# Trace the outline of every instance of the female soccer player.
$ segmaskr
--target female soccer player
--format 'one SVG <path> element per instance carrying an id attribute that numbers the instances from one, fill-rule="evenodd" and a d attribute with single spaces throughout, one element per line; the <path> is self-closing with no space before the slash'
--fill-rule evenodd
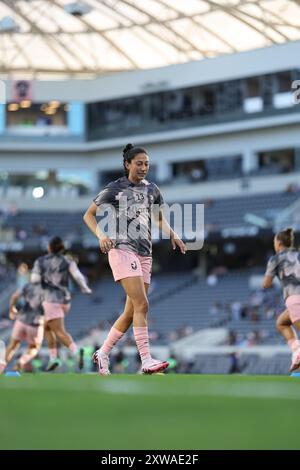
<path id="1" fill-rule="evenodd" d="M 1 375 L 4 371 L 6 366 L 5 356 L 6 352 L 6 349 L 4 341 L 0 340 L 0 373 Z"/>
<path id="2" fill-rule="evenodd" d="M 43 341 L 44 325 L 44 321 L 42 303 L 43 299 L 41 285 L 39 284 L 27 283 L 21 291 L 20 289 L 13 293 L 10 299 L 10 305 L 9 316 L 11 320 L 15 320 L 10 342 L 6 350 L 5 360 L 7 364 L 13 357 L 23 340 L 27 342 L 28 346 L 27 350 L 20 358 L 15 367 L 16 370 L 22 370 L 26 364 L 32 360 L 37 355 Z M 18 301 L 21 306 L 17 309 Z"/>
<path id="3" fill-rule="evenodd" d="M 154 183 L 148 182 L 145 178 L 149 170 L 149 157 L 145 149 L 128 144 L 123 151 L 123 164 L 126 175 L 108 184 L 97 196 L 84 215 L 84 220 L 89 228 L 99 240 L 100 249 L 102 253 L 107 253 L 114 280 L 120 282 L 127 295 L 124 311 L 114 324 L 101 348 L 94 353 L 93 360 L 98 363 L 100 375 L 109 375 L 109 354 L 116 342 L 120 340 L 132 323 L 135 339 L 142 363 L 142 371 L 149 374 L 161 371 L 168 367 L 168 362 L 153 359 L 150 353 L 147 322 L 148 304 L 147 294 L 150 283 L 152 263 L 151 220 L 151 214 L 154 204 L 162 207 L 163 199 L 158 188 Z M 96 216 L 98 208 L 106 209 L 108 204 L 113 212 L 116 223 L 116 231 L 115 236 L 104 234 L 97 225 Z M 187 248 L 171 228 L 164 217 L 160 208 L 156 220 L 163 231 L 170 236 L 171 242 L 174 250 L 178 246 L 184 255 Z"/>
<path id="4" fill-rule="evenodd" d="M 274 247 L 276 254 L 269 259 L 263 283 L 263 288 L 270 288 L 274 277 L 278 277 L 282 285 L 286 308 L 279 316 L 276 323 L 277 329 L 283 336 L 292 351 L 292 362 L 289 371 L 293 371 L 300 367 L 300 346 L 297 335 L 295 330 L 300 330 L 300 253 L 294 249 L 294 232 L 292 228 L 288 228 L 278 232 L 274 238 Z"/>
<path id="5" fill-rule="evenodd" d="M 60 237 L 55 237 L 50 242 L 48 248 L 48 254 L 40 257 L 35 261 L 31 276 L 31 281 L 35 283 L 40 282 L 43 289 L 44 298 L 43 305 L 45 317 L 45 328 L 47 332 L 46 336 L 48 341 L 50 354 L 50 360 L 46 370 L 54 370 L 59 364 L 57 357 L 57 351 L 55 347 L 51 347 L 51 334 L 57 339 L 75 355 L 78 348 L 70 334 L 65 330 L 64 323 L 64 318 L 70 309 L 71 296 L 68 288 L 70 276 L 76 281 L 84 294 L 91 294 L 91 290 L 88 286 L 83 275 L 79 270 L 75 262 L 68 257 L 64 255 L 64 245 Z M 55 345 L 54 337 L 53 338 L 52 344 Z"/>

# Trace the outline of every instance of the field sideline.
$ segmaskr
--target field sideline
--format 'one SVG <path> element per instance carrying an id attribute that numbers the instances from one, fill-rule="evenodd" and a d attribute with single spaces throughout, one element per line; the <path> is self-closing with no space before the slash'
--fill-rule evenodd
<path id="1" fill-rule="evenodd" d="M 300 417 L 300 377 L 255 376 L 172 375 L 158 376 L 118 375 L 103 378 L 96 375 L 54 374 L 27 375 L 17 378 L 0 376 L 0 449 L 99 449 L 103 450 L 124 449 L 129 450 L 174 449 L 300 449 L 298 430 Z"/>

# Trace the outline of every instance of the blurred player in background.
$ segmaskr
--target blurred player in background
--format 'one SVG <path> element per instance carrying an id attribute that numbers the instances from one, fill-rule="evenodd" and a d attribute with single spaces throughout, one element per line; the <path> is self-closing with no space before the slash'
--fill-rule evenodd
<path id="1" fill-rule="evenodd" d="M 277 276 L 281 282 L 286 308 L 279 316 L 277 320 L 277 329 L 283 336 L 292 352 L 292 362 L 290 367 L 290 371 L 294 371 L 300 367 L 300 346 L 296 331 L 300 331 L 300 253 L 294 249 L 294 232 L 292 228 L 288 228 L 277 233 L 274 239 L 274 247 L 276 254 L 269 259 L 263 283 L 263 288 L 270 288 L 274 277 Z"/>
<path id="2" fill-rule="evenodd" d="M 5 370 L 6 364 L 5 357 L 6 353 L 6 349 L 4 341 L 0 340 L 0 375 Z"/>
<path id="3" fill-rule="evenodd" d="M 186 247 L 169 225 L 163 215 L 161 208 L 164 202 L 158 187 L 153 182 L 148 182 L 145 178 L 149 170 L 149 157 L 145 149 L 128 144 L 123 151 L 123 165 L 125 172 L 125 176 L 108 184 L 97 196 L 84 215 L 84 221 L 98 239 L 102 253 L 108 253 L 109 262 L 115 281 L 120 282 L 127 296 L 124 310 L 111 329 L 102 347 L 94 354 L 93 359 L 98 363 L 100 375 L 109 375 L 109 354 L 116 342 L 120 340 L 132 323 L 135 339 L 142 363 L 142 371 L 149 374 L 161 371 L 168 367 L 168 362 L 153 359 L 150 353 L 147 320 L 149 306 L 147 296 L 151 278 L 152 258 L 151 222 L 153 204 L 157 205 L 160 209 L 157 213 L 156 220 L 164 232 L 170 237 L 173 249 L 178 246 L 183 254 L 186 252 Z M 116 225 L 116 240 L 110 235 L 106 236 L 97 225 L 96 215 L 98 208 L 104 208 L 108 205 L 113 208 Z"/>
<path id="4" fill-rule="evenodd" d="M 35 283 L 41 283 L 44 297 L 43 304 L 45 319 L 45 323 L 46 337 L 48 342 L 50 359 L 47 368 L 48 372 L 61 365 L 57 355 L 56 340 L 58 340 L 75 355 L 78 349 L 76 344 L 70 334 L 65 330 L 64 321 L 65 316 L 70 310 L 71 295 L 69 289 L 69 281 L 71 276 L 79 286 L 82 292 L 86 294 L 91 294 L 91 290 L 87 284 L 85 279 L 74 260 L 64 254 L 65 248 L 63 242 L 60 237 L 55 237 L 50 242 L 48 248 L 48 254 L 40 257 L 35 261 L 31 276 L 31 281 Z"/>
<path id="5" fill-rule="evenodd" d="M 19 348 L 22 341 L 26 341 L 28 345 L 28 349 L 19 359 L 15 366 L 15 370 L 22 370 L 27 363 L 28 363 L 37 355 L 43 341 L 44 327 L 44 314 L 42 305 L 43 297 L 42 289 L 40 284 L 27 283 L 22 290 L 19 289 L 13 293 L 10 299 L 9 316 L 10 320 L 15 320 L 13 328 L 10 342 L 6 350 L 6 355 L 5 360 L 7 364 Z"/>

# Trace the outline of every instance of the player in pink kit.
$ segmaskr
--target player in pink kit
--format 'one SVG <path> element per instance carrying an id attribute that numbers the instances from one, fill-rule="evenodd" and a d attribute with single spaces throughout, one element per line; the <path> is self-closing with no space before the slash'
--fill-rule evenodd
<path id="1" fill-rule="evenodd" d="M 51 371 L 60 365 L 55 344 L 57 339 L 75 355 L 77 352 L 77 346 L 70 334 L 65 330 L 64 323 L 65 316 L 70 310 L 71 295 L 69 289 L 69 281 L 71 276 L 81 288 L 82 293 L 91 294 L 91 290 L 88 286 L 84 277 L 77 267 L 76 263 L 64 254 L 64 245 L 62 241 L 59 237 L 55 237 L 49 242 L 48 254 L 40 257 L 35 261 L 31 276 L 31 281 L 35 283 L 41 283 L 43 291 L 43 305 L 45 316 L 45 328 L 48 330 L 46 335 L 49 346 L 50 361 L 47 367 L 47 371 Z"/>
<path id="2" fill-rule="evenodd" d="M 276 323 L 278 331 L 282 334 L 292 352 L 292 362 L 290 368 L 290 373 L 300 367 L 300 344 L 295 330 L 300 331 L 300 253 L 294 249 L 294 232 L 292 228 L 287 229 L 277 233 L 274 239 L 274 247 L 276 254 L 269 259 L 263 283 L 263 288 L 270 288 L 276 275 L 279 279 L 283 289 L 283 293 L 286 305 L 286 310 L 279 315 Z"/>
<path id="3" fill-rule="evenodd" d="M 28 363 L 37 355 L 43 341 L 44 325 L 44 320 L 42 304 L 43 299 L 41 285 L 39 284 L 27 283 L 22 290 L 18 290 L 11 296 L 9 316 L 11 320 L 15 320 L 10 342 L 6 350 L 5 360 L 7 364 L 13 357 L 16 352 L 19 348 L 22 341 L 26 341 L 28 345 L 28 349 L 20 358 L 15 366 L 15 370 L 22 370 L 27 363 Z M 18 301 L 20 306 L 17 310 Z"/>
<path id="4" fill-rule="evenodd" d="M 162 371 L 168 367 L 168 362 L 153 359 L 150 353 L 147 320 L 149 306 L 147 296 L 148 289 L 150 284 L 152 263 L 151 216 L 154 203 L 160 208 L 156 217 L 157 222 L 164 232 L 169 236 L 174 250 L 178 246 L 184 255 L 187 249 L 185 245 L 170 227 L 163 215 L 161 208 L 164 202 L 158 187 L 145 179 L 149 169 L 149 156 L 144 149 L 128 144 L 123 151 L 123 164 L 125 172 L 125 176 L 108 184 L 97 196 L 84 215 L 84 220 L 89 228 L 99 240 L 100 249 L 102 253 L 108 253 L 109 262 L 115 282 L 120 282 L 127 295 L 124 311 L 115 322 L 102 346 L 93 356 L 94 361 L 98 363 L 100 375 L 109 375 L 109 355 L 113 347 L 117 343 L 132 324 L 135 339 L 142 363 L 142 372 L 148 374 Z M 97 224 L 96 216 L 98 208 L 104 209 L 108 207 L 112 209 L 113 217 L 115 221 L 116 233 L 108 236 L 103 233 Z"/>

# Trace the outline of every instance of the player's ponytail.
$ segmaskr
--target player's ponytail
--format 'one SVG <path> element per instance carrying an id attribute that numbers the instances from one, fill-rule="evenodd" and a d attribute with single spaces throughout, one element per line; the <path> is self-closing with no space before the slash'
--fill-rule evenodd
<path id="1" fill-rule="evenodd" d="M 289 248 L 293 247 L 294 243 L 294 229 L 290 227 L 284 230 L 277 233 L 276 238 L 278 241 L 282 243 L 285 247 Z"/>
<path id="2" fill-rule="evenodd" d="M 135 147 L 133 144 L 129 143 L 124 147 L 123 152 L 123 164 L 125 175 L 128 176 L 129 172 L 127 168 L 126 167 L 125 162 L 131 163 L 135 156 L 141 153 L 147 154 L 146 150 L 144 148 L 140 147 Z"/>
<path id="3" fill-rule="evenodd" d="M 61 238 L 59 237 L 55 237 L 50 241 L 49 246 L 50 252 L 54 254 L 57 254 L 64 251 L 65 249 L 64 244 Z"/>

